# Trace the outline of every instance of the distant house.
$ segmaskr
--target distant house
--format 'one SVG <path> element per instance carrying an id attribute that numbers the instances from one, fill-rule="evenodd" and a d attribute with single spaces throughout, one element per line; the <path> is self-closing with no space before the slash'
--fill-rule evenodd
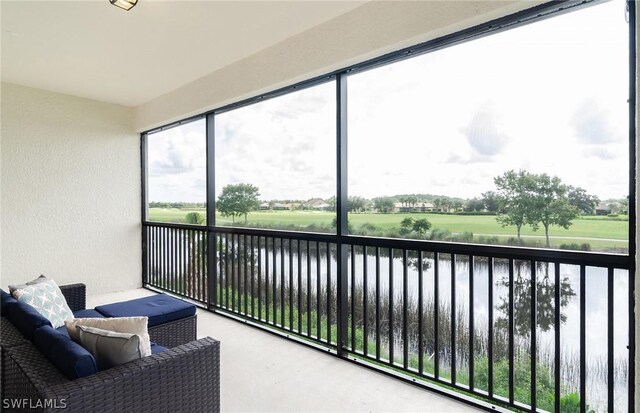
<path id="1" fill-rule="evenodd" d="M 273 206 L 273 210 L 289 210 L 293 209 L 293 205 L 289 203 L 275 203 Z"/>
<path id="2" fill-rule="evenodd" d="M 433 212 L 435 209 L 433 204 L 428 202 L 419 202 L 411 204 L 402 203 L 397 201 L 394 205 L 394 212 Z"/>
<path id="3" fill-rule="evenodd" d="M 309 209 L 318 210 L 329 210 L 331 209 L 331 205 L 319 198 L 313 198 L 306 202 L 305 206 Z"/>
<path id="4" fill-rule="evenodd" d="M 270 208 L 269 204 L 268 202 L 264 202 L 260 204 L 259 209 L 262 210 L 269 210 Z"/>
<path id="5" fill-rule="evenodd" d="M 611 214 L 612 211 L 610 206 L 606 204 L 602 203 L 599 203 L 596 207 L 595 211 L 596 215 L 607 215 Z"/>

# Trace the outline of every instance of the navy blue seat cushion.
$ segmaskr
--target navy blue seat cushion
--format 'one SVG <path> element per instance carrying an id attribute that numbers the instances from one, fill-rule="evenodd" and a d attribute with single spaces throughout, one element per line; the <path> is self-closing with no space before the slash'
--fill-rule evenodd
<path id="1" fill-rule="evenodd" d="M 17 302 L 8 306 L 6 314 L 3 313 L 23 336 L 32 342 L 34 333 L 39 327 L 47 326 L 51 327 L 51 322 L 43 316 L 33 307 L 28 304 L 21 302 Z"/>
<path id="2" fill-rule="evenodd" d="M 105 318 L 105 316 L 94 309 L 85 309 L 83 310 L 73 311 L 74 318 Z"/>
<path id="3" fill-rule="evenodd" d="M 168 350 L 168 348 L 157 344 L 155 342 L 151 342 L 151 353 L 153 354 L 157 354 L 162 352 Z"/>
<path id="4" fill-rule="evenodd" d="M 67 336 L 68 337 L 70 337 L 67 329 L 66 326 L 63 326 L 59 327 L 55 330 Z"/>
<path id="5" fill-rule="evenodd" d="M 19 302 L 8 293 L 3 290 L 0 289 L 0 315 L 5 315 L 5 313 L 11 305 L 12 305 Z"/>
<path id="6" fill-rule="evenodd" d="M 69 336 L 49 326 L 43 326 L 35 331 L 34 336 L 34 344 L 39 351 L 62 373 L 69 379 L 72 380 L 94 374 L 98 371 L 95 359 L 91 353 L 83 347 L 69 338 Z"/>
<path id="7" fill-rule="evenodd" d="M 195 315 L 196 311 L 195 305 L 172 297 L 165 294 L 160 294 L 152 296 L 95 307 L 95 309 L 107 317 L 117 317 L 148 316 L 148 327 L 151 327 Z"/>

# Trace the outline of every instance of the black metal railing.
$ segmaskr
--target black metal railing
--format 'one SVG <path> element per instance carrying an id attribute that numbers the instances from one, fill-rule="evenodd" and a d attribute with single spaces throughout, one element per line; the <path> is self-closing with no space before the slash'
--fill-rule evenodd
<path id="1" fill-rule="evenodd" d="M 215 311 L 325 348 L 342 357 L 431 388 L 485 408 L 530 411 L 632 411 L 633 341 L 630 329 L 633 318 L 633 296 L 629 257 L 620 255 L 488 246 L 236 228 L 209 228 L 145 222 L 145 284 L 195 300 Z M 210 253 L 205 246 L 208 237 L 214 237 Z M 207 273 L 207 257 L 214 260 L 209 268 L 214 273 Z"/>
<path id="2" fill-rule="evenodd" d="M 145 225 L 143 234 L 147 245 L 144 263 L 145 271 L 145 278 L 144 283 L 190 299 L 203 304 L 208 303 L 208 280 L 206 247 L 207 239 L 207 233 L 206 228 L 195 226 Z"/>

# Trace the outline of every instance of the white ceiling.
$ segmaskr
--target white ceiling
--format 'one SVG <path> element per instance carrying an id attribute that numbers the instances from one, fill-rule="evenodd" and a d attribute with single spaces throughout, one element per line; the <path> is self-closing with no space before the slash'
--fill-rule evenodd
<path id="1" fill-rule="evenodd" d="M 92 1 L 1 1 L 2 81 L 129 106 L 137 106 L 315 26 L 361 6 L 366 1 L 227 1 L 141 0 L 129 13 L 110 5 L 108 0 Z"/>

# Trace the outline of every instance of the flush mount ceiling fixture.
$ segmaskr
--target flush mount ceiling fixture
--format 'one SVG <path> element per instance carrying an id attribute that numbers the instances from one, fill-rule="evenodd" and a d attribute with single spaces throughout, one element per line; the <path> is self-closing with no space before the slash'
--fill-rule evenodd
<path id="1" fill-rule="evenodd" d="M 123 9 L 127 11 L 131 9 L 137 4 L 138 0 L 109 0 L 109 2 L 113 5 Z"/>

